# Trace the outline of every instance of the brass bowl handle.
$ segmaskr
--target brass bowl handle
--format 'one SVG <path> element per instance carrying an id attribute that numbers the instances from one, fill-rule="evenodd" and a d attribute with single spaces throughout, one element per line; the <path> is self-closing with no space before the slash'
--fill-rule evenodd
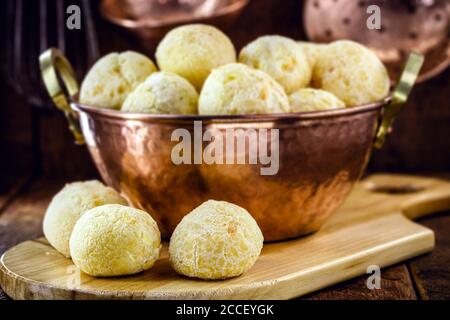
<path id="1" fill-rule="evenodd" d="M 75 139 L 75 143 L 79 145 L 84 144 L 84 139 L 80 129 L 77 114 L 70 108 L 70 97 L 76 95 L 79 90 L 74 71 L 66 57 L 57 48 L 50 48 L 40 54 L 39 59 L 40 67 L 43 81 L 48 92 L 56 107 L 63 112 L 68 122 L 70 131 L 71 131 Z"/>
<path id="2" fill-rule="evenodd" d="M 413 51 L 409 56 L 401 75 L 400 79 L 393 92 L 390 103 L 385 108 L 382 119 L 375 138 L 374 146 L 378 149 L 382 147 L 387 136 L 391 131 L 394 120 L 399 113 L 406 102 L 419 73 L 424 61 L 424 56 Z"/>

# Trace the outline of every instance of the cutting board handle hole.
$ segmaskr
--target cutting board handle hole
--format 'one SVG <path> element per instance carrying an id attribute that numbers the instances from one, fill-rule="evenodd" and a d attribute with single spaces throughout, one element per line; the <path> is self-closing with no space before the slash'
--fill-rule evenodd
<path id="1" fill-rule="evenodd" d="M 416 193 L 424 190 L 425 188 L 423 187 L 409 184 L 399 185 L 379 185 L 373 184 L 368 186 L 367 185 L 367 189 L 372 192 L 379 193 L 398 195 Z"/>

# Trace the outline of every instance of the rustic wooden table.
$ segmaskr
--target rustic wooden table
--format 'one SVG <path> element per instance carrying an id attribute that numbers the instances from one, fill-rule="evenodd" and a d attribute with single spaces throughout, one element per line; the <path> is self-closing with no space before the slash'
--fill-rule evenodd
<path id="1" fill-rule="evenodd" d="M 369 290 L 366 285 L 367 277 L 363 276 L 307 296 L 302 298 L 316 300 L 333 299 L 450 299 L 450 212 L 444 212 L 423 220 L 419 222 L 434 230 L 436 234 L 436 249 L 431 253 L 382 270 L 382 276 L 381 289 Z M 51 198 L 63 185 L 65 181 L 37 178 L 30 178 L 25 175 L 5 182 L 6 187 L 0 193 L 0 255 L 10 247 L 22 241 L 42 236 L 42 217 Z M 0 299 L 10 299 L 3 293 L 0 289 Z"/>

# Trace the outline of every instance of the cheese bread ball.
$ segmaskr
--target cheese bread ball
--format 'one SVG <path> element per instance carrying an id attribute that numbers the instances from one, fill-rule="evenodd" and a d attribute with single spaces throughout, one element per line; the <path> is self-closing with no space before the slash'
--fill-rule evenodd
<path id="1" fill-rule="evenodd" d="M 319 56 L 326 46 L 326 44 L 315 43 L 303 41 L 297 41 L 297 43 L 303 51 L 310 66 L 313 69 L 317 60 Z"/>
<path id="2" fill-rule="evenodd" d="M 296 90 L 307 86 L 311 79 L 311 68 L 303 52 L 295 41 L 285 37 L 279 36 L 263 36 L 250 43 L 241 50 L 239 57 L 239 62 L 243 63 L 256 69 L 262 70 L 268 74 L 279 83 L 283 86 L 287 94 L 289 94 Z"/>
<path id="3" fill-rule="evenodd" d="M 156 71 L 156 67 L 152 61 L 144 55 L 131 51 L 127 51 L 122 53 L 111 53 L 99 59 L 89 71 L 84 80 L 81 86 L 80 93 L 80 102 L 84 104 L 95 106 L 103 108 L 119 109 L 127 96 L 132 91 L 152 73 Z"/>
<path id="4" fill-rule="evenodd" d="M 102 277 L 134 274 L 151 268 L 159 257 L 161 246 L 160 233 L 156 223 L 150 215 L 144 211 L 125 206 L 112 204 L 100 206 L 92 209 L 87 212 L 79 219 L 74 228 L 70 241 L 70 246 L 73 262 L 84 272 L 92 276 Z"/>
<path id="5" fill-rule="evenodd" d="M 358 43 L 346 40 L 341 40 L 332 43 L 327 46 L 319 56 L 314 71 L 314 85 L 318 87 L 334 94 L 344 102 L 348 106 L 356 106 L 379 101 L 385 98 L 389 92 L 390 82 L 387 70 L 383 64 L 373 52 Z"/>
<path id="6" fill-rule="evenodd" d="M 88 210 L 100 205 L 109 204 L 121 204 L 126 205 L 127 201 L 123 198 L 113 189 L 104 185 L 100 181 L 93 180 L 84 182 L 76 182 L 68 184 L 54 196 L 49 205 L 44 216 L 43 227 L 44 235 L 52 246 L 66 257 L 70 257 L 69 241 L 74 226 L 78 219 Z"/>
<path id="7" fill-rule="evenodd" d="M 156 57 L 159 68 L 164 71 L 168 71 L 176 73 L 190 81 L 199 91 L 205 80 L 213 69 L 222 65 L 236 61 L 236 51 L 231 41 L 226 35 L 216 28 L 212 26 L 199 24 L 192 24 L 175 28 L 166 35 L 157 47 Z"/>
<path id="8" fill-rule="evenodd" d="M 303 112 L 318 111 L 332 109 L 345 108 L 345 103 L 331 93 L 323 90 L 308 88 L 303 88 L 291 94 L 289 97 L 291 112 Z"/>
<path id="9" fill-rule="evenodd" d="M 163 72 L 156 72 L 151 75 L 130 94 L 129 94 L 120 110 L 127 112 L 136 112 L 156 114 L 197 114 L 198 95 L 194 87 L 185 79 L 174 73 L 161 71 Z"/>
<path id="10" fill-rule="evenodd" d="M 221 115 L 278 113 L 289 112 L 289 103 L 288 98 L 281 86 L 268 75 L 262 71 L 251 68 L 243 64 L 233 63 L 218 68 L 213 71 L 206 81 L 199 97 L 199 114 L 212 115 Z"/>
<path id="11" fill-rule="evenodd" d="M 241 275 L 252 267 L 260 254 L 263 244 L 263 235 L 256 222 L 246 210 L 236 205 L 222 201 L 209 200 L 205 202 L 183 218 L 174 231 L 170 240 L 169 248 L 170 262 L 177 273 L 190 277 L 195 277 L 203 279 L 223 279 Z"/>

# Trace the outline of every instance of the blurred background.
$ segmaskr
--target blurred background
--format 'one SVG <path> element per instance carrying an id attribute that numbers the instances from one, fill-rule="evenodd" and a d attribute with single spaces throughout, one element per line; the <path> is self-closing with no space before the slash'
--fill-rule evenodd
<path id="1" fill-rule="evenodd" d="M 1 79 L 0 86 L 0 162 L 1 188 L 6 188 L 9 180 L 21 176 L 42 176 L 67 180 L 74 180 L 96 177 L 97 173 L 85 147 L 76 146 L 62 114 L 51 106 L 41 82 L 38 61 L 38 54 L 52 45 L 60 48 L 76 68 L 79 81 L 98 57 L 112 51 L 135 50 L 152 55 L 159 39 L 173 26 L 194 21 L 215 24 L 229 35 L 238 49 L 258 36 L 269 34 L 280 34 L 299 40 L 326 42 L 343 38 L 358 40 L 373 48 L 387 64 L 394 78 L 407 52 L 412 49 L 426 54 L 426 65 L 419 84 L 415 88 L 406 107 L 396 121 L 394 130 L 383 149 L 375 151 L 370 162 L 368 172 L 442 173 L 450 170 L 450 69 L 446 68 L 449 63 L 450 13 L 449 0 L 376 0 L 370 1 L 348 0 L 251 0 L 247 1 L 225 0 L 113 0 L 93 1 L 7 0 L 1 2 L 0 30 L 3 41 L 0 54 Z M 381 7 L 381 27 L 375 31 L 366 28 L 367 9 L 372 3 Z M 67 8 L 74 3 L 81 9 L 81 29 L 69 30 L 66 26 Z"/>

